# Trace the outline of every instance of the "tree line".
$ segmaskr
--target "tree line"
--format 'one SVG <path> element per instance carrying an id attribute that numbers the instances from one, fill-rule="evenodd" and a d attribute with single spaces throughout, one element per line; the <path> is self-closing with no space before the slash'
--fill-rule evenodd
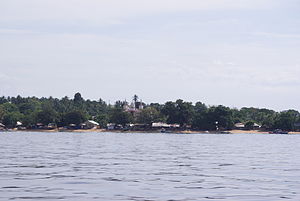
<path id="1" fill-rule="evenodd" d="M 15 127 L 18 121 L 22 122 L 23 126 L 30 128 L 39 123 L 46 125 L 53 122 L 59 126 L 66 126 L 70 124 L 78 125 L 89 119 L 95 120 L 104 129 L 108 123 L 120 124 L 124 126 L 130 123 L 149 125 L 154 122 L 164 122 L 170 124 L 179 124 L 181 128 L 189 128 L 197 130 L 215 130 L 217 125 L 221 129 L 226 130 L 233 129 L 235 123 L 244 123 L 247 128 L 251 129 L 255 123 L 261 125 L 261 128 L 266 130 L 279 129 L 290 131 L 297 129 L 295 124 L 300 122 L 300 113 L 295 110 L 289 110 L 278 112 L 269 109 L 251 108 L 244 107 L 240 109 L 227 107 L 222 105 L 214 106 L 209 106 L 201 102 L 192 103 L 179 99 L 175 101 L 169 101 L 163 104 L 157 103 L 146 104 L 140 101 L 136 95 L 133 97 L 133 101 L 131 105 L 126 101 L 117 101 L 113 104 L 108 104 L 101 99 L 97 100 L 85 100 L 80 93 L 76 93 L 73 98 L 65 97 L 60 99 L 51 97 L 47 98 L 27 97 L 23 97 L 19 96 L 15 97 L 0 97 L 0 122 L 9 128 Z M 126 110 L 126 106 L 131 106 L 133 110 Z"/>

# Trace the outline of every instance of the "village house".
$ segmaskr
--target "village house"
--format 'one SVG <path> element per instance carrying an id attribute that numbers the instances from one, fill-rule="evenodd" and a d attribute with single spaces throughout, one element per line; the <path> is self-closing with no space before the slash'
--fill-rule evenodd
<path id="1" fill-rule="evenodd" d="M 0 130 L 5 130 L 5 128 L 6 128 L 4 124 L 0 123 Z"/>
<path id="2" fill-rule="evenodd" d="M 246 130 L 247 129 L 244 123 L 236 123 L 234 126 L 235 129 L 238 130 Z M 260 129 L 261 127 L 259 124 L 255 123 L 254 123 L 252 127 L 252 129 Z"/>
<path id="3" fill-rule="evenodd" d="M 175 129 L 180 128 L 180 125 L 178 124 L 169 124 L 161 122 L 154 122 L 156 123 L 152 123 L 152 128 L 159 129 L 163 128 L 168 129 L 166 128 Z"/>
<path id="4" fill-rule="evenodd" d="M 100 124 L 92 120 L 88 120 L 83 123 L 81 125 L 83 129 L 94 129 L 99 128 L 100 125 L 98 125 Z"/>
<path id="5" fill-rule="evenodd" d="M 119 130 L 123 129 L 123 126 L 119 124 L 112 123 L 108 123 L 107 126 L 107 130 Z"/>
<path id="6" fill-rule="evenodd" d="M 115 124 L 114 123 L 110 123 L 108 124 L 107 125 L 107 130 L 114 130 L 115 128 Z"/>
<path id="7" fill-rule="evenodd" d="M 245 128 L 245 124 L 241 123 L 236 123 L 234 126 L 235 129 L 240 130 L 244 130 Z"/>
<path id="8" fill-rule="evenodd" d="M 45 125 L 42 123 L 36 123 L 36 124 L 35 128 L 38 129 L 45 129 Z"/>
<path id="9" fill-rule="evenodd" d="M 49 123 L 47 127 L 47 128 L 51 130 L 52 129 L 56 129 L 57 128 L 57 124 L 55 123 Z"/>
<path id="10" fill-rule="evenodd" d="M 27 128 L 25 127 L 24 127 L 22 122 L 18 121 L 16 123 L 16 128 L 19 130 L 24 130 Z"/>
<path id="11" fill-rule="evenodd" d="M 124 108 L 124 111 L 134 114 L 138 113 L 139 111 L 143 109 L 143 105 L 142 102 L 136 102 L 138 103 L 134 103 L 128 104 L 128 103 L 124 105 L 123 110 Z"/>
<path id="12" fill-rule="evenodd" d="M 127 124 L 126 127 L 127 131 L 128 130 L 143 131 L 148 130 L 150 129 L 150 125 L 149 124 L 145 124 L 137 123 L 135 124 Z"/>
<path id="13" fill-rule="evenodd" d="M 131 103 L 132 104 L 128 104 L 128 103 L 125 99 L 125 103 L 123 107 L 124 111 L 131 113 L 132 115 L 136 115 L 137 114 L 142 110 L 144 109 L 144 104 L 141 99 L 140 101 L 137 96 L 135 96 Z"/>
<path id="14" fill-rule="evenodd" d="M 253 128 L 254 129 L 260 129 L 262 126 L 256 123 L 254 123 Z"/>

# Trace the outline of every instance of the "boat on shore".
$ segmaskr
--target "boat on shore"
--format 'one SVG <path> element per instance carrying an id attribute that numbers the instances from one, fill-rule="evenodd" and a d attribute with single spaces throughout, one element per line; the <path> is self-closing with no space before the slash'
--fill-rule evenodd
<path id="1" fill-rule="evenodd" d="M 289 134 L 289 132 L 288 131 L 284 131 L 280 129 L 275 129 L 277 130 L 271 131 L 270 130 L 269 134 Z"/>

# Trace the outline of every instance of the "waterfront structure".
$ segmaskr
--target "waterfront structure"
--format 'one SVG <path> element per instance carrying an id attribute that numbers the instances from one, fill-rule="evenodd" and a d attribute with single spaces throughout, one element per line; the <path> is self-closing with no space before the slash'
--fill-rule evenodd
<path id="1" fill-rule="evenodd" d="M 99 127 L 99 123 L 96 122 L 92 120 L 88 120 L 86 121 L 82 124 L 81 125 L 83 129 L 91 129 L 98 128 Z"/>
<path id="2" fill-rule="evenodd" d="M 245 124 L 241 123 L 236 123 L 234 126 L 235 129 L 240 130 L 244 130 L 245 128 Z"/>
<path id="3" fill-rule="evenodd" d="M 180 128 L 180 125 L 178 124 L 169 124 L 161 122 L 156 122 L 152 123 L 152 128 Z"/>
<path id="4" fill-rule="evenodd" d="M 253 128 L 254 129 L 260 129 L 261 127 L 262 126 L 256 123 L 254 123 Z"/>
<path id="5" fill-rule="evenodd" d="M 5 125 L 1 123 L 0 124 L 0 130 L 4 130 L 5 129 Z"/>

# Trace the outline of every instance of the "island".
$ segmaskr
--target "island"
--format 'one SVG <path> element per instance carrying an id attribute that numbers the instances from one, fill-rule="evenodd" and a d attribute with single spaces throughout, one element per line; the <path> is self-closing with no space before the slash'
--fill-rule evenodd
<path id="1" fill-rule="evenodd" d="M 300 132 L 300 114 L 297 110 L 276 111 L 264 108 L 244 107 L 239 109 L 235 108 L 230 108 L 222 105 L 212 106 L 208 106 L 200 101 L 195 103 L 184 101 L 180 99 L 173 101 L 169 101 L 163 104 L 159 103 L 145 103 L 135 94 L 131 101 L 121 100 L 117 101 L 113 104 L 108 104 L 101 99 L 97 100 L 85 100 L 80 93 L 76 93 L 73 98 L 65 97 L 59 99 L 51 97 L 47 98 L 27 97 L 23 97 L 19 96 L 15 97 L 0 97 L 0 131 L 33 131 L 56 132 L 145 132 L 175 133 L 188 134 L 202 133 L 223 134 L 246 133 L 295 134 Z"/>

